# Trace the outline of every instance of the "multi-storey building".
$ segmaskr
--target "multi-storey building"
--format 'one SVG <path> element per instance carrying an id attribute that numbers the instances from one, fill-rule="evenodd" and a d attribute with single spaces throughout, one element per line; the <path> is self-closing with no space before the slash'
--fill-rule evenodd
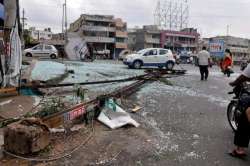
<path id="1" fill-rule="evenodd" d="M 132 28 L 128 29 L 128 49 L 132 51 L 133 51 L 137 50 L 136 43 L 137 30 L 139 29 L 137 26 L 136 28 Z"/>
<path id="2" fill-rule="evenodd" d="M 143 26 L 143 28 L 141 29 L 135 29 L 135 31 L 134 32 L 130 32 L 130 35 L 128 36 L 133 37 L 131 36 L 135 35 L 135 39 L 128 39 L 131 40 L 135 40 L 135 50 L 138 50 L 146 48 L 155 48 L 160 47 L 160 41 L 161 31 L 156 27 L 158 26 L 153 25 L 149 25 L 147 26 Z"/>
<path id="3" fill-rule="evenodd" d="M 146 48 L 155 48 L 159 47 L 171 49 L 171 50 L 180 52 L 184 50 L 189 51 L 195 52 L 197 49 L 200 35 L 197 31 L 196 29 L 190 28 L 184 29 L 180 31 L 176 31 L 160 30 L 154 25 L 148 25 L 150 26 L 145 26 L 144 25 L 142 29 L 131 29 L 129 32 L 129 48 L 132 50 L 138 50 Z"/>
<path id="4" fill-rule="evenodd" d="M 197 31 L 196 29 L 191 28 L 187 28 L 180 31 L 168 31 L 170 30 L 162 31 L 161 34 L 161 47 L 167 48 L 178 52 L 186 50 L 185 51 L 197 52 L 200 35 Z"/>
<path id="5" fill-rule="evenodd" d="M 38 30 L 34 27 L 31 27 L 29 30 L 31 37 L 33 41 L 49 40 L 53 39 L 52 38 L 52 34 L 54 33 L 52 33 L 50 28 L 47 28 L 43 30 Z"/>
<path id="6" fill-rule="evenodd" d="M 115 20 L 115 25 L 116 29 L 115 38 L 116 36 L 115 41 L 115 51 L 116 59 L 118 55 L 124 50 L 128 49 L 128 40 L 127 23 L 125 22 L 123 22 L 123 20 L 119 18 L 118 18 L 116 19 Z"/>
<path id="7" fill-rule="evenodd" d="M 117 58 L 119 54 L 122 50 L 127 49 L 127 24 L 120 19 L 115 19 L 114 16 L 110 15 L 92 15 L 82 14 L 79 19 L 70 25 L 70 27 L 69 31 L 74 32 L 80 32 L 80 33 L 86 41 L 88 43 L 92 43 L 93 45 L 99 53 L 106 53 L 103 55 L 108 55 L 107 59 L 108 58 Z"/>

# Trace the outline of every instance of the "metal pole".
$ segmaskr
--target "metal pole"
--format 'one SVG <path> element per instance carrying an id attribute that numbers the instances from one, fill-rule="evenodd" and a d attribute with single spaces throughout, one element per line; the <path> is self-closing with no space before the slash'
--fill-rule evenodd
<path id="1" fill-rule="evenodd" d="M 67 29 L 68 25 L 67 20 L 67 0 L 65 0 L 65 41 L 69 40 L 68 39 L 68 34 Z"/>
<path id="2" fill-rule="evenodd" d="M 24 35 L 25 22 L 25 10 L 23 8 L 23 14 L 22 12 L 23 15 L 22 22 L 23 26 L 22 24 L 22 31 Z"/>
<path id="3" fill-rule="evenodd" d="M 62 21 L 62 35 L 64 32 L 64 21 L 65 17 L 64 19 L 65 13 L 65 4 L 63 4 L 63 8 Z"/>

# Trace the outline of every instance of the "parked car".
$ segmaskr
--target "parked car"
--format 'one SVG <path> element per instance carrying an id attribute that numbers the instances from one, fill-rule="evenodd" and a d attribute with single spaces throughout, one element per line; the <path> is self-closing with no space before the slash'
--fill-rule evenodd
<path id="1" fill-rule="evenodd" d="M 171 50 L 159 48 L 147 48 L 149 49 L 144 49 L 138 52 L 133 54 L 127 55 L 123 62 L 124 64 L 129 66 L 129 68 L 131 68 L 140 69 L 142 66 L 157 67 L 161 68 L 166 67 L 166 69 L 171 70 L 174 68 L 175 63 L 175 59 L 173 55 Z"/>
<path id="2" fill-rule="evenodd" d="M 23 54 L 28 57 L 50 57 L 52 59 L 56 59 L 58 56 L 58 50 L 52 45 L 38 44 L 40 45 L 37 45 L 31 48 L 27 49 L 25 49 Z"/>
<path id="3" fill-rule="evenodd" d="M 126 56 L 130 54 L 132 52 L 129 50 L 123 50 L 119 55 L 118 59 L 122 61 L 126 58 Z"/>

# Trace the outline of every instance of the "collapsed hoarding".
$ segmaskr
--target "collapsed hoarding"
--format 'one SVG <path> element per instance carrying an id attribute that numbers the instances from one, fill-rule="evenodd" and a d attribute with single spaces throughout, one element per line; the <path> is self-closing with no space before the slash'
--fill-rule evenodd
<path id="1" fill-rule="evenodd" d="M 79 36 L 79 34 L 75 33 L 69 33 L 67 45 L 66 43 L 65 47 L 65 51 L 67 55 L 67 57 L 71 60 L 84 60 L 86 55 L 88 54 L 88 50 L 86 41 Z"/>

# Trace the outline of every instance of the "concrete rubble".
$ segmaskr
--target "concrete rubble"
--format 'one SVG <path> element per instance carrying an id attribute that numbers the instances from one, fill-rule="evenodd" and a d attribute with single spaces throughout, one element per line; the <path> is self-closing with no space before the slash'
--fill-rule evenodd
<path id="1" fill-rule="evenodd" d="M 25 154 L 30 154 L 38 152 L 42 150 L 48 146 L 50 142 L 49 139 L 49 128 L 38 119 L 32 118 L 29 119 L 21 120 L 21 121 L 11 124 L 7 126 L 4 131 L 4 147 L 6 151 L 16 154 L 27 155 Z"/>

